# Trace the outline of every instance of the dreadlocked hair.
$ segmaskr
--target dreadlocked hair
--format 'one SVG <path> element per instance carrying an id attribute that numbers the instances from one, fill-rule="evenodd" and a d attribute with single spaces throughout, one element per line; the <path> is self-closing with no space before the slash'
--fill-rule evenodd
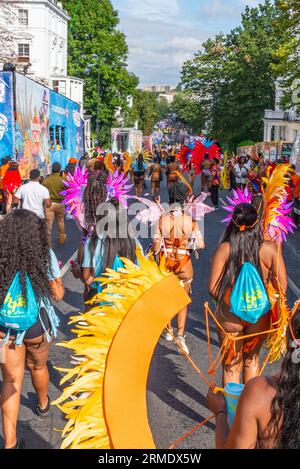
<path id="1" fill-rule="evenodd" d="M 168 190 L 169 196 L 169 202 L 170 204 L 174 204 L 178 203 L 182 205 L 187 201 L 188 195 L 188 190 L 186 186 L 182 183 L 178 181 L 179 182 L 170 183 Z"/>
<path id="2" fill-rule="evenodd" d="M 26 299 L 26 273 L 32 284 L 37 299 L 44 297 L 50 298 L 51 294 L 49 282 L 49 273 L 52 273 L 50 251 L 47 233 L 47 228 L 46 221 L 40 218 L 33 212 L 23 209 L 18 209 L 10 212 L 0 223 L 0 304 L 3 304 L 8 290 L 16 274 L 20 271 L 21 277 L 22 294 Z"/>
<path id="3" fill-rule="evenodd" d="M 93 259 L 98 241 L 99 242 L 103 242 L 103 248 L 104 257 L 103 262 L 103 271 L 107 268 L 112 268 L 115 260 L 117 256 L 121 257 L 125 257 L 135 262 L 136 258 L 136 244 L 135 235 L 130 227 L 127 219 L 127 227 L 123 226 L 125 221 L 123 216 L 121 216 L 122 206 L 117 200 L 112 198 L 105 206 L 102 214 L 97 217 L 97 223 L 90 238 L 89 248 L 91 260 Z M 102 220 L 106 222 L 105 226 L 100 226 Z M 99 240 L 99 233 L 101 236 L 104 233 Z"/>
<path id="4" fill-rule="evenodd" d="M 251 204 L 242 203 L 236 206 L 233 213 L 231 222 L 228 225 L 220 243 L 228 242 L 230 245 L 230 251 L 228 259 L 220 276 L 217 287 L 217 291 L 216 298 L 220 304 L 228 289 L 232 289 L 243 265 L 246 261 L 252 263 L 261 275 L 260 255 L 259 254 L 263 238 L 261 230 L 261 224 L 257 222 L 259 216 L 255 207 Z M 239 230 L 243 224 L 247 228 L 243 231 Z"/>
<path id="5" fill-rule="evenodd" d="M 102 171 L 97 174 L 91 173 L 89 177 L 87 185 L 83 195 L 84 209 L 85 223 L 87 231 L 90 232 L 95 228 L 97 221 L 96 211 L 99 205 L 107 200 L 107 187 L 106 189 L 107 172 Z"/>
<path id="6" fill-rule="evenodd" d="M 289 330 L 288 332 L 288 341 L 289 345 L 287 353 L 284 358 L 279 376 L 276 378 L 277 392 L 271 404 L 271 418 L 267 427 L 269 434 L 275 438 L 275 449 L 299 449 L 300 445 L 300 353 L 300 349 L 294 341 Z M 291 320 L 291 327 L 298 342 L 300 337 L 300 314 L 298 311 Z"/>

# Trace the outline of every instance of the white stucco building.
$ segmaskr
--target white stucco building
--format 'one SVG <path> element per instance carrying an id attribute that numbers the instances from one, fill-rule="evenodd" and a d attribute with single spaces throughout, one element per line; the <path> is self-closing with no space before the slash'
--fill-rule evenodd
<path id="1" fill-rule="evenodd" d="M 158 99 L 166 99 L 169 104 L 173 104 L 172 103 L 176 94 L 176 88 L 172 86 L 168 85 L 146 85 L 143 87 L 143 91 L 158 93 Z"/>
<path id="2" fill-rule="evenodd" d="M 275 110 L 265 110 L 264 127 L 264 141 L 268 142 L 273 141 L 279 141 L 294 142 L 297 136 L 300 136 L 300 116 L 294 109 L 286 110 L 287 111 L 282 110 L 280 103 L 283 93 L 283 91 L 278 82 L 276 84 L 276 95 Z"/>
<path id="3" fill-rule="evenodd" d="M 53 89 L 63 94 L 83 106 L 83 88 L 84 84 L 83 80 L 73 77 L 67 76 L 67 54 L 68 40 L 67 40 L 69 16 L 67 12 L 62 8 L 62 3 L 55 0 L 23 0 L 25 1 L 14 2 L 13 11 L 13 22 L 6 26 L 13 29 L 13 35 L 15 52 L 17 56 L 17 71 L 24 73 L 29 77 L 43 82 Z M 1 0 L 10 5 L 10 0 Z"/>

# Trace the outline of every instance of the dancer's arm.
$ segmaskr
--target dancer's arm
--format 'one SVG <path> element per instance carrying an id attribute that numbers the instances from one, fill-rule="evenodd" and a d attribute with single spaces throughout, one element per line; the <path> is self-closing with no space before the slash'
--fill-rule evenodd
<path id="1" fill-rule="evenodd" d="M 257 413 L 261 410 L 260 408 L 262 403 L 258 397 L 261 392 L 260 378 L 249 381 L 240 397 L 237 408 L 236 414 L 232 428 L 230 429 L 228 424 L 227 417 L 224 412 L 226 408 L 224 396 L 219 392 L 216 396 L 210 389 L 208 395 L 208 407 L 216 416 L 216 449 L 254 449 L 257 447 L 258 433 L 258 422 Z"/>
<path id="2" fill-rule="evenodd" d="M 287 279 L 286 268 L 282 252 L 282 247 L 277 245 L 277 243 L 272 243 L 273 254 L 272 259 L 272 281 L 273 285 L 278 292 L 280 291 L 285 293 L 287 289 Z"/>
<path id="3" fill-rule="evenodd" d="M 229 243 L 222 243 L 217 249 L 214 255 L 211 267 L 211 270 L 209 282 L 209 291 L 213 298 L 216 298 L 219 284 L 221 278 L 224 270 L 225 265 L 229 255 L 230 247 Z"/>
<path id="4" fill-rule="evenodd" d="M 203 239 L 202 234 L 200 230 L 197 222 L 193 221 L 193 234 L 194 238 L 196 241 L 196 247 L 195 245 L 196 250 L 205 248 L 205 243 Z"/>

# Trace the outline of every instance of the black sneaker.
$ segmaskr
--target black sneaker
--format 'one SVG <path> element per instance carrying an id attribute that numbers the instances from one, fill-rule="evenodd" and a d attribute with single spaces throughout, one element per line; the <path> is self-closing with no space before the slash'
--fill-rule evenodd
<path id="1" fill-rule="evenodd" d="M 46 408 L 42 409 L 41 408 L 39 404 L 37 404 L 37 412 L 39 416 L 43 417 L 48 415 L 50 410 L 50 400 L 49 396 L 47 396 L 48 400 L 48 402 Z"/>

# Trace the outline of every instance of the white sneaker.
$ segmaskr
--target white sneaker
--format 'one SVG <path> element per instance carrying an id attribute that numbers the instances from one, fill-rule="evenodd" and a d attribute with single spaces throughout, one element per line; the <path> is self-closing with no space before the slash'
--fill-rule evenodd
<path id="1" fill-rule="evenodd" d="M 179 343 L 181 347 L 188 356 L 189 354 L 189 350 L 186 344 L 185 337 L 186 336 L 179 335 L 178 334 L 176 338 Z"/>
<path id="2" fill-rule="evenodd" d="M 165 340 L 170 342 L 173 341 L 173 337 L 171 333 L 170 333 L 168 329 L 165 329 L 163 333 L 162 332 L 162 336 Z M 173 333 L 173 330 L 170 331 Z"/>

